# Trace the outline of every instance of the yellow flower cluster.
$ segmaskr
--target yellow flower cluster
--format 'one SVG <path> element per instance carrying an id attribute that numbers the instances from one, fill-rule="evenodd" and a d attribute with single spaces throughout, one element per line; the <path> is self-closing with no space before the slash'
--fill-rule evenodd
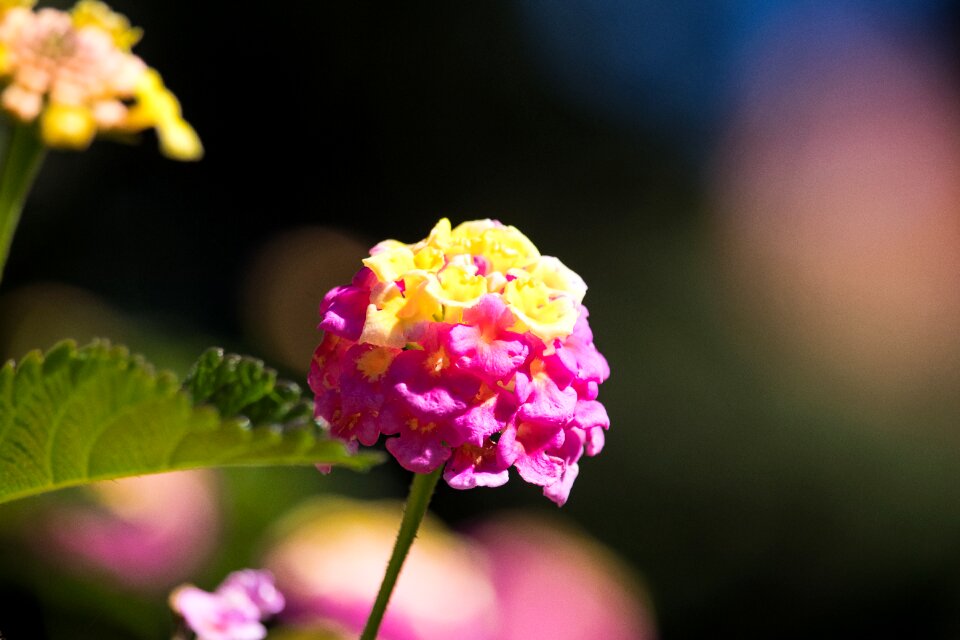
<path id="1" fill-rule="evenodd" d="M 130 51 L 142 35 L 141 29 L 131 27 L 127 19 L 97 0 L 80 0 L 69 13 L 51 8 L 34 10 L 34 0 L 0 0 L 0 106 L 21 122 L 39 122 L 39 133 L 45 144 L 54 148 L 85 149 L 99 132 L 129 134 L 155 128 L 163 154 L 178 160 L 194 160 L 202 157 L 203 149 L 195 130 L 183 119 L 179 103 L 158 74 Z"/>
<path id="2" fill-rule="evenodd" d="M 491 220 L 469 221 L 452 228 L 449 219 L 443 218 L 425 239 L 412 245 L 390 240 L 377 244 L 363 263 L 376 275 L 378 283 L 372 290 L 361 342 L 384 346 L 403 347 L 407 342 L 416 340 L 416 332 L 428 322 L 460 323 L 464 309 L 474 306 L 484 294 L 498 294 L 516 319 L 511 331 L 532 333 L 547 343 L 571 335 L 587 287 L 580 277 L 554 257 L 542 256 L 532 242 L 517 229 Z"/>

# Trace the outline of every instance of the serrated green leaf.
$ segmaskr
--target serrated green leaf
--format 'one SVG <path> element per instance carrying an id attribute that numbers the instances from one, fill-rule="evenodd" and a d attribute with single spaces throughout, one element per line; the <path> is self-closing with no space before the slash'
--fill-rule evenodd
<path id="1" fill-rule="evenodd" d="M 312 418 L 312 403 L 303 399 L 298 384 L 277 380 L 276 372 L 252 358 L 224 354 L 219 348 L 203 353 L 182 386 L 171 372 L 157 372 L 140 357 L 102 341 L 80 348 L 67 340 L 44 354 L 33 350 L 17 364 L 8 361 L 0 370 L 0 502 L 56 489 L 101 480 L 198 467 L 250 465 L 329 464 L 364 470 L 380 459 L 374 454 L 350 455 L 339 441 L 330 439 Z"/>

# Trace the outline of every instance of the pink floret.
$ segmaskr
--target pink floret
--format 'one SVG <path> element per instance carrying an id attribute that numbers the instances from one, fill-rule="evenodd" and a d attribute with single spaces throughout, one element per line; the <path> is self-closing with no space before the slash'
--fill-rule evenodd
<path id="1" fill-rule="evenodd" d="M 592 400 L 596 398 L 599 384 L 606 380 L 610 374 L 609 366 L 606 360 L 593 345 L 593 336 L 587 318 L 589 314 L 586 307 L 581 306 L 581 313 L 570 336 L 557 348 L 557 355 L 562 365 L 573 377 L 575 386 L 580 394 Z"/>
<path id="2" fill-rule="evenodd" d="M 521 372 L 516 375 L 517 395 L 524 400 L 518 411 L 518 416 L 521 421 L 560 428 L 567 424 L 573 417 L 577 401 L 577 392 L 571 387 L 562 388 L 550 377 L 546 375 L 538 375 L 531 377 L 528 373 Z"/>
<path id="3" fill-rule="evenodd" d="M 447 335 L 445 346 L 449 354 L 456 359 L 455 366 L 459 369 L 470 372 L 492 385 L 510 378 L 526 360 L 530 352 L 528 341 L 523 335 L 506 330 L 514 324 L 514 317 L 499 297 L 489 294 L 482 297 L 476 305 L 464 311 L 463 317 L 464 323 L 454 326 Z"/>
<path id="4" fill-rule="evenodd" d="M 403 404 L 414 418 L 427 422 L 449 420 L 467 410 L 480 388 L 480 381 L 474 377 L 451 369 L 434 372 L 431 362 L 435 355 L 423 350 L 409 350 L 400 354 L 393 363 L 389 374 L 391 390 L 391 400 Z"/>
<path id="5" fill-rule="evenodd" d="M 217 590 L 217 594 L 229 600 L 245 598 L 257 608 L 260 617 L 268 617 L 283 611 L 285 604 L 284 596 L 276 589 L 273 577 L 269 572 L 258 570 L 247 569 L 231 573 L 221 584 Z"/>
<path id="6" fill-rule="evenodd" d="M 389 392 L 380 416 L 381 433 L 398 436 L 387 441 L 387 448 L 406 469 L 422 473 L 433 471 L 451 456 L 450 448 L 459 446 L 465 442 L 470 433 L 456 419 L 470 408 L 480 389 L 480 381 L 464 373 L 445 369 L 438 353 L 424 350 L 408 350 L 398 355 L 391 366 L 388 376 Z"/>
<path id="7" fill-rule="evenodd" d="M 454 418 L 454 423 L 459 432 L 466 434 L 466 442 L 477 447 L 483 447 L 490 436 L 501 432 L 513 418 L 519 405 L 519 401 L 515 393 L 499 388 L 482 387 L 475 402 L 467 411 Z"/>
<path id="8" fill-rule="evenodd" d="M 456 489 L 471 489 L 479 486 L 488 487 L 496 487 L 505 484 L 509 477 L 508 473 L 509 465 L 504 463 L 497 454 L 497 445 L 489 442 L 482 447 L 465 444 L 455 450 L 444 471 L 444 480 L 452 487 Z"/>
<path id="9" fill-rule="evenodd" d="M 209 593 L 191 585 L 181 586 L 172 593 L 170 600 L 171 606 L 194 632 L 199 640 L 261 640 L 266 637 L 266 630 L 261 621 L 281 611 L 284 607 L 284 598 L 275 588 L 272 575 L 267 571 L 245 570 L 230 574 L 214 593 Z"/>
<path id="10" fill-rule="evenodd" d="M 564 431 L 534 424 L 525 423 L 518 425 L 512 424 L 502 433 L 497 445 L 498 451 L 498 458 L 501 463 L 514 466 L 525 481 L 542 486 L 547 486 L 556 482 L 562 476 L 565 464 L 563 459 L 550 453 L 562 446 L 565 436 Z"/>
<path id="11" fill-rule="evenodd" d="M 574 463 L 566 466 L 564 471 L 559 480 L 543 489 L 543 495 L 555 503 L 559 506 L 563 506 L 567 501 L 574 482 L 579 473 L 579 466 Z"/>
<path id="12" fill-rule="evenodd" d="M 388 439 L 386 445 L 387 449 L 405 469 L 418 473 L 430 473 L 447 461 L 451 455 L 451 450 L 445 443 L 443 436 L 449 430 L 437 431 L 426 433 L 416 431 L 404 425 L 398 428 L 398 437 Z"/>
<path id="13" fill-rule="evenodd" d="M 198 640 L 261 640 L 266 637 L 266 630 L 259 620 L 258 611 L 251 604 L 245 607 L 228 601 L 216 594 L 212 594 L 191 586 L 179 588 L 172 596 L 171 603 L 173 607 L 184 619 L 186 623 L 196 634 Z"/>
<path id="14" fill-rule="evenodd" d="M 365 320 L 367 308 L 370 303 L 370 289 L 376 279 L 371 270 L 365 267 L 355 275 L 351 285 L 334 288 L 327 293 L 320 305 L 319 312 L 321 319 L 318 329 L 355 341 L 360 338 Z"/>

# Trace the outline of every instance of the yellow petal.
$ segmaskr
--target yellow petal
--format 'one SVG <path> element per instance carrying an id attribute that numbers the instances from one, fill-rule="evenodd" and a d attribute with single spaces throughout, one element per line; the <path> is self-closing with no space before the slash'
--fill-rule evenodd
<path id="1" fill-rule="evenodd" d="M 178 118 L 170 121 L 157 123 L 157 131 L 161 152 L 169 158 L 182 161 L 192 161 L 199 160 L 203 155 L 203 147 L 198 136 L 192 126 L 181 118 Z"/>
<path id="2" fill-rule="evenodd" d="M 517 320 L 514 330 L 522 332 L 528 330 L 549 344 L 555 339 L 569 336 L 572 332 L 579 314 L 576 304 L 572 298 L 566 295 L 558 295 L 552 296 L 550 290 L 540 281 L 527 276 L 526 278 L 516 278 L 505 285 L 502 297 Z"/>
<path id="3" fill-rule="evenodd" d="M 533 277 L 540 280 L 549 288 L 569 294 L 579 303 L 581 303 L 587 291 L 587 286 L 583 280 L 578 274 L 567 267 L 557 258 L 550 256 L 542 256 L 538 262 L 528 270 Z"/>
<path id="4" fill-rule="evenodd" d="M 410 249 L 399 243 L 380 248 L 383 243 L 380 244 L 374 254 L 363 260 L 363 264 L 372 270 L 381 282 L 393 282 L 401 279 L 406 273 L 415 269 L 414 255 Z"/>

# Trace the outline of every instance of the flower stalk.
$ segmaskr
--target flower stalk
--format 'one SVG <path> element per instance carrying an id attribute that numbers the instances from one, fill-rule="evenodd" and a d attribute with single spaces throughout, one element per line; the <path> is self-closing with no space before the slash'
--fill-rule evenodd
<path id="1" fill-rule="evenodd" d="M 439 467 L 430 473 L 415 473 L 411 485 L 399 531 L 380 589 L 360 640 L 375 640 L 400 572 L 423 519 L 437 483 L 444 467 Z"/>
<path id="2" fill-rule="evenodd" d="M 0 167 L 0 279 L 1 281 L 12 241 L 26 197 L 42 163 L 45 148 L 31 126 L 17 123 L 11 126 L 3 163 Z"/>

